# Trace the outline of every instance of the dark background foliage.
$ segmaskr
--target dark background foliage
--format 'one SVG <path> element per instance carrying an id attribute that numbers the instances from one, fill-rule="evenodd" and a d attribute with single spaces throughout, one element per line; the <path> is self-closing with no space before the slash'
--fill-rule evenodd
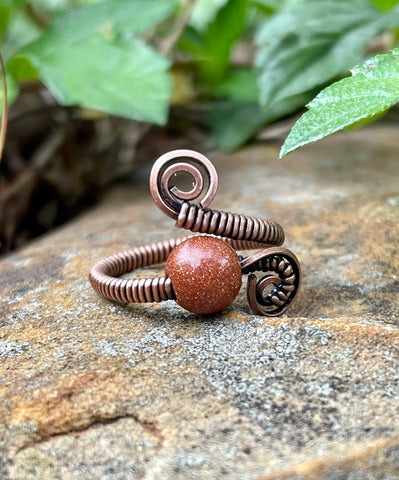
<path id="1" fill-rule="evenodd" d="M 10 110 L 7 141 L 1 166 L 0 189 L 0 251 L 5 252 L 61 223 L 95 201 L 103 190 L 114 181 L 129 177 L 145 161 L 150 161 L 167 149 L 182 146 L 207 150 L 213 146 L 229 151 L 238 148 L 252 139 L 286 135 L 293 123 L 291 115 L 303 112 L 308 101 L 310 109 L 295 125 L 282 148 L 282 155 L 343 128 L 367 122 L 384 112 L 399 100 L 399 55 L 395 47 L 398 42 L 399 7 L 396 1 L 384 0 L 183 0 L 0 0 L 0 28 L 1 50 L 6 67 Z M 265 134 L 265 127 L 273 124 L 272 128 Z"/>

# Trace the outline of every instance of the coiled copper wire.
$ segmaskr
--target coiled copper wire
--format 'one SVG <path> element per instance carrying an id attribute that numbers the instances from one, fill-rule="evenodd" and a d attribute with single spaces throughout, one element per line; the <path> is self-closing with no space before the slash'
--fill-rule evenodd
<path id="1" fill-rule="evenodd" d="M 176 226 L 193 232 L 218 236 L 226 238 L 230 244 L 238 249 L 248 249 L 265 247 L 263 245 L 282 245 L 284 242 L 284 232 L 281 226 L 275 222 L 268 220 L 260 219 L 244 215 L 210 209 L 206 208 L 204 209 L 196 205 L 187 202 L 183 202 L 176 221 Z"/>
<path id="2" fill-rule="evenodd" d="M 240 257 L 243 273 L 258 271 L 273 273 L 257 282 L 254 275 L 248 277 L 248 300 L 255 313 L 270 316 L 279 315 L 290 306 L 298 291 L 300 279 L 300 267 L 296 258 L 289 250 L 272 248 L 284 244 L 284 231 L 278 223 L 245 215 L 209 209 L 208 206 L 216 194 L 218 180 L 216 171 L 212 163 L 200 153 L 189 150 L 179 150 L 170 152 L 160 157 L 155 163 L 150 176 L 150 189 L 156 205 L 166 214 L 176 220 L 176 226 L 196 233 L 218 236 L 235 248 L 242 249 L 263 248 L 260 252 L 246 258 Z M 158 302 L 175 298 L 172 282 L 168 277 L 129 279 L 116 278 L 121 275 L 139 268 L 165 262 L 173 248 L 184 239 L 172 239 L 122 252 L 102 260 L 91 269 L 89 277 L 92 287 L 100 294 L 108 299 L 127 303 Z M 168 185 L 173 175 L 181 171 L 189 173 L 195 181 L 193 189 L 187 193 Z M 192 158 L 203 168 L 204 173 L 200 172 L 196 166 L 182 162 L 173 165 L 169 163 L 180 157 Z M 199 205 L 189 202 L 200 197 L 205 184 L 203 176 L 207 182 L 207 190 Z"/>
<path id="3" fill-rule="evenodd" d="M 159 263 L 165 262 L 171 251 L 181 240 L 170 240 L 166 241 L 144 246 L 116 254 L 102 260 L 91 269 L 89 277 L 91 284 L 96 291 L 107 299 L 129 303 L 159 302 L 175 298 L 171 280 L 167 276 L 153 278 L 127 279 L 115 278 L 125 273 L 130 272 L 136 269 Z"/>

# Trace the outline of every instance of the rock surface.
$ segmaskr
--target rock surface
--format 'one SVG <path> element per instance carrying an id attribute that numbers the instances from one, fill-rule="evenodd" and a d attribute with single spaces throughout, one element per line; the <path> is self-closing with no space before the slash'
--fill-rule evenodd
<path id="1" fill-rule="evenodd" d="M 222 313 L 207 318 L 185 312 L 173 302 L 124 306 L 101 299 L 91 288 L 87 279 L 89 269 L 97 260 L 121 250 L 182 234 L 153 205 L 146 183 L 117 189 L 97 208 L 0 262 L 1 329 L 0 348 L 0 476 L 1 480 L 44 479 L 149 479 L 181 480 L 199 479 L 266 480 L 399 479 L 399 138 L 396 127 L 379 124 L 359 131 L 340 134 L 277 162 L 277 146 L 255 145 L 233 155 L 210 154 L 219 172 L 220 185 L 214 208 L 274 218 L 286 228 L 288 246 L 302 262 L 303 282 L 299 299 L 285 317 L 276 320 L 251 315 L 243 289 L 231 306 Z M 163 267 L 151 267 L 136 275 L 161 274 Z"/>

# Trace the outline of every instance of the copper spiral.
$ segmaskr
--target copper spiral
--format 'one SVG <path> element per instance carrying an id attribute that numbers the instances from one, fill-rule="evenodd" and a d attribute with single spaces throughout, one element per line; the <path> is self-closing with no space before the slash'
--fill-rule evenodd
<path id="1" fill-rule="evenodd" d="M 243 274 L 248 274 L 247 295 L 250 306 L 256 314 L 271 316 L 280 315 L 291 305 L 298 291 L 300 280 L 300 267 L 295 255 L 285 248 L 276 248 L 284 243 L 284 231 L 280 225 L 273 221 L 207 208 L 216 194 L 218 183 L 217 173 L 212 163 L 200 153 L 189 150 L 177 150 L 161 156 L 154 164 L 150 178 L 150 189 L 155 203 L 164 213 L 176 221 L 176 226 L 197 233 L 217 236 L 237 249 L 263 248 L 263 250 L 245 258 L 240 256 L 240 262 Z M 116 278 L 121 275 L 141 267 L 165 262 L 173 248 L 185 239 L 170 240 L 144 246 L 116 254 L 101 261 L 91 269 L 89 277 L 92 287 L 100 294 L 108 299 L 123 302 L 158 302 L 175 298 L 172 282 L 168 277 L 129 279 Z M 175 185 L 169 185 L 171 179 L 178 171 L 190 174 L 194 180 L 192 190 L 188 192 L 181 191 Z M 185 162 L 171 163 L 181 157 L 192 159 L 196 165 Z M 268 273 L 259 280 L 251 273 L 256 271 Z M 199 205 L 189 202 L 200 199 Z M 204 169 L 203 174 L 198 168 Z"/>
<path id="2" fill-rule="evenodd" d="M 248 274 L 247 291 L 248 302 L 254 312 L 259 315 L 274 316 L 282 315 L 292 304 L 295 299 L 299 289 L 301 273 L 300 265 L 295 255 L 287 249 L 279 247 L 263 249 L 248 257 L 240 259 L 241 266 L 243 274 Z M 258 280 L 256 276 L 251 272 L 263 272 L 268 273 Z"/>

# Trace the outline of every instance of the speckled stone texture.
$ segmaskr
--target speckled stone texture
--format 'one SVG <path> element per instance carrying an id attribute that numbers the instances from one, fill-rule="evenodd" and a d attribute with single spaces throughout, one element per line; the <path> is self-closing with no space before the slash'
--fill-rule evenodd
<path id="1" fill-rule="evenodd" d="M 399 476 L 399 137 L 397 127 L 380 123 L 363 130 L 340 134 L 294 154 L 278 163 L 276 145 L 255 145 L 233 155 L 210 154 L 220 174 L 220 190 L 213 207 L 276 219 L 287 231 L 287 246 L 299 257 L 304 272 L 300 298 L 284 318 L 270 319 L 251 315 L 243 288 L 228 310 L 207 318 L 185 312 L 174 302 L 123 306 L 103 299 L 92 290 L 87 278 L 90 267 L 103 257 L 131 247 L 181 235 L 153 204 L 146 182 L 116 189 L 101 205 L 66 226 L 0 261 L 1 328 L 0 351 L 0 480 L 60 479 L 65 480 L 131 479 L 158 480 L 224 479 L 235 480 L 398 480 Z M 159 275 L 164 269 L 151 266 L 137 275 Z"/>

